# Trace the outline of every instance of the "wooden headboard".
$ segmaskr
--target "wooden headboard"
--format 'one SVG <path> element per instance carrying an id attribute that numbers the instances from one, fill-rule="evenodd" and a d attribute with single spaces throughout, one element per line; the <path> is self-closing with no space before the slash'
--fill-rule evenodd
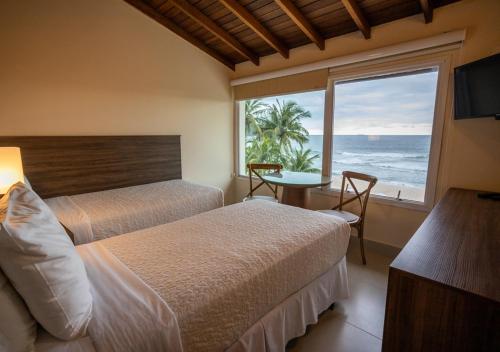
<path id="1" fill-rule="evenodd" d="M 34 190 L 43 198 L 84 193 L 137 185 L 182 178 L 180 136 L 58 136 L 0 137 L 0 147 L 9 146 L 16 146 L 21 148 L 24 172 L 28 178 Z"/>

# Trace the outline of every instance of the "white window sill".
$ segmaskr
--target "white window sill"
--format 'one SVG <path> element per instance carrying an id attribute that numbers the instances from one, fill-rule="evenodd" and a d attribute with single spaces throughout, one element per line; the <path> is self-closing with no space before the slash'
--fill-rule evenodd
<path id="1" fill-rule="evenodd" d="M 397 207 L 419 211 L 425 212 L 429 212 L 432 208 L 422 202 L 415 201 L 403 199 L 398 200 L 398 199 L 375 194 L 371 193 L 370 196 L 370 202 L 387 206 Z M 312 194 L 317 194 L 325 196 L 336 197 L 338 198 L 340 194 L 340 190 L 331 188 L 327 188 L 323 189 L 319 188 L 316 188 L 311 191 Z M 347 194 L 354 194 L 348 191 Z"/>
<path id="2" fill-rule="evenodd" d="M 432 206 L 429 206 L 422 202 L 415 201 L 402 199 L 398 200 L 394 198 L 378 195 L 372 193 L 370 196 L 370 202 L 387 206 L 397 207 L 419 211 L 424 212 L 429 212 L 432 210 Z M 319 188 L 312 188 L 310 193 L 325 196 L 334 197 L 338 198 L 340 194 L 340 190 L 332 188 L 323 188 L 325 189 Z M 248 182 L 248 176 L 244 175 L 238 175 L 237 178 Z M 255 177 L 252 178 L 256 181 L 259 181 L 259 179 Z M 353 192 L 347 191 L 348 194 L 353 194 Z"/>

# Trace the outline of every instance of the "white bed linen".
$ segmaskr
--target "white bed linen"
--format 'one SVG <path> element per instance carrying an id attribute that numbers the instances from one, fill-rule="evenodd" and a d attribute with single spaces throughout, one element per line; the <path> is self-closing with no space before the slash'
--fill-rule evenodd
<path id="1" fill-rule="evenodd" d="M 150 288 L 136 275 L 108 251 L 98 242 L 90 244 L 78 246 L 77 249 L 85 264 L 88 276 L 91 282 L 91 291 L 94 301 L 93 317 L 88 328 L 91 337 L 97 350 L 101 352 L 122 351 L 139 351 L 150 352 L 157 351 L 182 352 L 179 330 L 175 315 L 158 294 Z"/>
<path id="2" fill-rule="evenodd" d="M 35 346 L 35 352 L 154 352 L 159 351 L 182 352 L 181 342 L 178 325 L 174 314 L 162 298 L 99 243 L 97 242 L 76 247 L 85 265 L 91 286 L 91 292 L 94 300 L 93 315 L 88 327 L 88 336 L 71 341 L 64 341 L 57 339 L 40 328 Z"/>
<path id="3" fill-rule="evenodd" d="M 78 246 L 78 250 L 88 269 L 95 302 L 95 315 L 89 327 L 89 336 L 72 341 L 63 341 L 56 339 L 40 328 L 34 352 L 152 352 L 163 351 L 182 352 L 181 340 L 175 315 L 165 302 L 148 286 L 98 242 L 83 246 Z M 226 351 L 231 352 L 284 352 L 288 341 L 305 333 L 307 326 L 318 321 L 318 315 L 329 307 L 333 302 L 348 297 L 349 292 L 345 257 L 344 257 L 325 273 L 283 301 L 255 323 Z"/>
<path id="4" fill-rule="evenodd" d="M 176 314 L 185 351 L 220 351 L 228 348 L 251 326 L 275 306 L 320 276 L 345 256 L 349 238 L 350 226 L 343 220 L 316 212 L 269 202 L 255 200 L 233 205 L 201 214 L 175 222 L 104 240 L 100 242 L 162 297 Z"/>
<path id="5" fill-rule="evenodd" d="M 165 346 L 171 344 L 173 351 L 220 351 L 230 348 L 230 352 L 241 351 L 283 351 L 286 341 L 303 333 L 306 325 L 316 321 L 317 315 L 336 299 L 346 298 L 347 282 L 345 255 L 349 238 L 349 227 L 345 221 L 318 213 L 268 202 L 253 201 L 216 210 L 180 221 L 77 247 L 86 266 L 94 299 L 95 315 L 89 326 L 89 333 L 98 352 L 127 351 L 141 350 L 145 352 L 166 350 Z"/>
<path id="6" fill-rule="evenodd" d="M 68 229 L 72 232 L 74 236 L 73 241 L 76 245 L 89 243 L 95 240 L 95 236 L 92 230 L 91 221 L 86 212 L 75 204 L 69 196 L 62 196 L 60 197 L 52 198 L 45 201 L 49 206 L 60 222 Z"/>
<path id="7" fill-rule="evenodd" d="M 178 220 L 223 206 L 223 192 L 219 188 L 201 185 L 182 180 L 172 180 L 161 182 L 70 196 L 55 197 L 45 200 L 59 219 L 74 235 L 74 244 L 82 244 L 117 235 L 131 232 Z"/>
<path id="8" fill-rule="evenodd" d="M 91 318 L 92 300 L 89 284 L 84 265 L 73 244 L 52 212 L 39 196 L 19 181 L 10 188 L 7 194 L 0 200 L 2 212 L 0 228 L 0 264 L 2 271 L 22 298 L 34 318 L 49 332 L 60 339 L 69 340 L 84 336 Z"/>

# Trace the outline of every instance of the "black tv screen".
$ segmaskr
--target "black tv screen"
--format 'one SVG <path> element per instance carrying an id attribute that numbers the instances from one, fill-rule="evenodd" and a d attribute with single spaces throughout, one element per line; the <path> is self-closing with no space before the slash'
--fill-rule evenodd
<path id="1" fill-rule="evenodd" d="M 496 116 L 496 118 L 500 117 L 500 53 L 456 68 L 455 69 L 455 119 L 459 119 Z"/>

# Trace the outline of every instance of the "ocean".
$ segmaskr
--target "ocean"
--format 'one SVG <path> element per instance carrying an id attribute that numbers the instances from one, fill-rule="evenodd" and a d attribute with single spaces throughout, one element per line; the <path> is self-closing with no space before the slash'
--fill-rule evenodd
<path id="1" fill-rule="evenodd" d="M 345 170 L 355 171 L 369 174 L 377 177 L 382 182 L 397 185 L 406 185 L 421 188 L 425 188 L 431 137 L 430 135 L 385 135 L 377 136 L 355 135 L 334 135 L 333 175 L 339 175 Z M 322 155 L 322 135 L 309 135 L 309 142 L 303 145 Z M 315 166 L 321 168 L 321 160 L 317 160 Z"/>

